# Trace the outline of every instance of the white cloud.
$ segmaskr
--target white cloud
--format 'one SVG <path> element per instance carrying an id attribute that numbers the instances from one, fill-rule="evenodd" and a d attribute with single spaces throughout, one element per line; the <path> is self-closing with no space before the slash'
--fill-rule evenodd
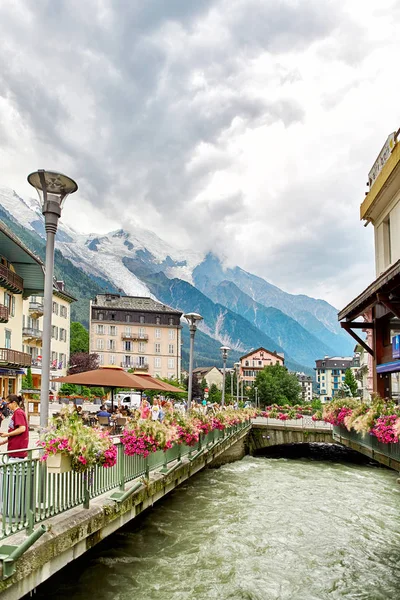
<path id="1" fill-rule="evenodd" d="M 0 7 L 3 35 L 0 44 L 0 181 L 24 195 L 31 195 L 25 176 L 36 168 L 56 168 L 76 178 L 81 190 L 69 199 L 62 219 L 77 229 L 101 232 L 140 223 L 175 245 L 219 252 L 232 264 L 237 264 L 290 291 L 322 297 L 341 308 L 373 279 L 372 229 L 363 229 L 358 217 L 368 171 L 388 133 L 397 128 L 398 108 L 396 70 L 400 44 L 396 30 L 400 9 L 397 0 L 300 0 L 200 0 L 196 3 L 111 0 L 59 3 L 4 0 Z"/>

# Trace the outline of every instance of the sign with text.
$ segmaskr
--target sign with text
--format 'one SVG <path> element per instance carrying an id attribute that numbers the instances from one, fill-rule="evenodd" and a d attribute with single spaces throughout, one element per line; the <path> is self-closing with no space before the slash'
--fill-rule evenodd
<path id="1" fill-rule="evenodd" d="M 383 167 L 389 158 L 392 151 L 395 145 L 396 141 L 395 137 L 397 133 L 393 132 L 388 137 L 373 166 L 368 175 L 369 187 L 371 188 Z"/>
<path id="2" fill-rule="evenodd" d="M 396 334 L 392 339 L 392 358 L 400 359 L 400 334 Z"/>

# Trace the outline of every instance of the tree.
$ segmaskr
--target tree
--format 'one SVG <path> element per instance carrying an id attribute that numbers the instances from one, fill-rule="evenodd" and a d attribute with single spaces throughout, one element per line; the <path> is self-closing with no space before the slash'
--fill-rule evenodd
<path id="1" fill-rule="evenodd" d="M 98 354 L 93 353 L 81 352 L 71 354 L 68 372 L 69 375 L 80 373 L 85 371 L 97 369 L 99 365 L 99 358 Z"/>
<path id="2" fill-rule="evenodd" d="M 33 389 L 33 381 L 31 367 L 29 367 L 28 366 L 26 375 L 22 377 L 22 389 Z"/>
<path id="3" fill-rule="evenodd" d="M 63 383 L 60 388 L 59 392 L 59 396 L 64 396 L 77 395 L 79 392 L 80 386 L 74 385 L 76 384 Z"/>
<path id="4" fill-rule="evenodd" d="M 349 367 L 345 372 L 344 385 L 343 387 L 347 386 L 349 389 L 353 397 L 357 395 L 358 385 L 353 372 Z"/>
<path id="5" fill-rule="evenodd" d="M 89 353 L 89 333 L 81 323 L 77 322 L 72 322 L 70 328 L 70 354 L 80 353 L 84 352 L 85 353 Z"/>
<path id="6" fill-rule="evenodd" d="M 209 391 L 209 401 L 212 403 L 220 403 L 222 399 L 222 392 L 220 391 L 215 383 L 213 383 L 210 388 Z"/>
<path id="7" fill-rule="evenodd" d="M 289 373 L 286 367 L 276 364 L 266 367 L 256 375 L 255 385 L 258 389 L 258 392 L 260 401 L 260 405 L 270 405 L 275 403 L 280 405 L 287 404 L 293 405 L 301 402 L 301 389 L 295 375 Z"/>

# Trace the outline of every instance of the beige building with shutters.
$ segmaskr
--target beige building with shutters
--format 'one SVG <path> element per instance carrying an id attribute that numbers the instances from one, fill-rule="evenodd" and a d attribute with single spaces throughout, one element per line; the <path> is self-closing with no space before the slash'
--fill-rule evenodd
<path id="1" fill-rule="evenodd" d="M 112 293 L 97 295 L 90 305 L 90 352 L 98 354 L 100 365 L 114 365 L 122 367 L 127 370 L 144 371 L 153 376 L 164 378 L 175 378 L 180 379 L 181 371 L 181 328 L 180 319 L 183 313 L 148 297 L 141 297 L 123 296 Z"/>
<path id="2" fill-rule="evenodd" d="M 53 288 L 52 315 L 52 329 L 50 363 L 51 370 L 50 379 L 66 375 L 69 361 L 70 347 L 70 325 L 71 305 L 76 299 L 65 290 L 64 282 L 55 280 Z M 22 330 L 23 350 L 31 356 L 31 367 L 34 389 L 40 389 L 41 382 L 43 317 L 43 296 L 34 295 L 25 300 L 23 304 L 23 315 Z M 50 388 L 56 392 L 61 384 L 54 384 L 50 382 Z"/>

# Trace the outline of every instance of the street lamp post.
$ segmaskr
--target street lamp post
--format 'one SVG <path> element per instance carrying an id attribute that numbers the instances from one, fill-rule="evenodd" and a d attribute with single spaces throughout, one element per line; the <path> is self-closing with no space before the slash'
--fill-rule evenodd
<path id="1" fill-rule="evenodd" d="M 188 323 L 190 332 L 190 343 L 189 366 L 188 394 L 187 411 L 189 412 L 191 408 L 192 395 L 193 373 L 193 363 L 194 343 L 194 339 L 195 333 L 197 329 L 197 323 L 201 321 L 203 318 L 200 314 L 194 313 L 188 313 L 184 315 L 184 316 Z"/>
<path id="2" fill-rule="evenodd" d="M 221 406 L 224 406 L 225 402 L 225 389 L 226 369 L 226 365 L 228 353 L 231 349 L 230 348 L 226 346 L 222 346 L 220 349 L 222 354 L 223 364 L 223 380 L 222 393 Z"/>
<path id="3" fill-rule="evenodd" d="M 237 404 L 239 407 L 239 382 L 240 366 L 240 362 L 239 364 L 238 362 L 234 364 L 236 375 L 236 398 Z"/>
<path id="4" fill-rule="evenodd" d="M 68 195 L 75 192 L 78 188 L 76 182 L 68 177 L 59 173 L 41 170 L 28 175 L 28 181 L 37 191 L 41 203 L 42 213 L 45 218 L 46 244 L 45 273 L 42 348 L 41 398 L 40 403 L 40 427 L 46 427 L 48 421 L 49 405 L 50 361 L 52 313 L 52 302 L 54 267 L 54 259 L 55 237 L 63 204 Z"/>
<path id="5" fill-rule="evenodd" d="M 254 387 L 255 393 L 255 407 L 258 408 L 258 387 L 256 386 Z"/>

